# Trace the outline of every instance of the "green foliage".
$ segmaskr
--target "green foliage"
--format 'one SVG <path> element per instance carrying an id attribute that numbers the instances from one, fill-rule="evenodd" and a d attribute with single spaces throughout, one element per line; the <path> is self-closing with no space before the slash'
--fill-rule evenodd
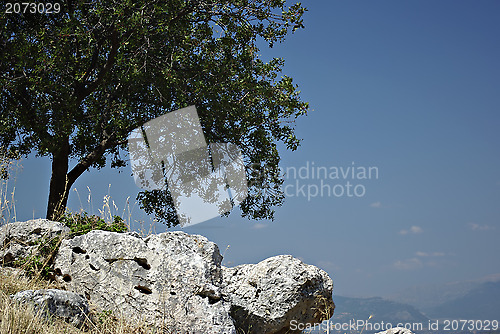
<path id="1" fill-rule="evenodd" d="M 100 230 L 123 233 L 128 231 L 128 229 L 122 218 L 118 216 L 113 216 L 113 221 L 110 225 L 100 217 L 95 215 L 89 215 L 85 212 L 81 213 L 76 213 L 66 212 L 59 221 L 64 224 L 71 229 L 71 234 L 74 236 L 82 235 L 87 233 L 93 230 Z"/>
<path id="2" fill-rule="evenodd" d="M 98 324 L 105 324 L 110 322 L 114 320 L 113 312 L 110 310 L 103 310 L 97 314 L 97 319 Z"/>
<path id="3" fill-rule="evenodd" d="M 41 238 L 37 240 L 35 244 L 36 248 L 31 255 L 19 259 L 14 262 L 14 266 L 23 268 L 28 277 L 40 277 L 47 280 L 52 280 L 54 273 L 52 266 L 51 266 L 55 255 L 59 247 L 61 241 L 59 237 L 53 238 Z"/>
<path id="4" fill-rule="evenodd" d="M 108 160 L 112 167 L 124 167 L 126 159 L 121 154 L 126 147 L 127 137 L 131 130 L 158 116 L 191 105 L 196 105 L 207 142 L 229 142 L 241 147 L 250 185 L 249 195 L 241 206 L 243 215 L 255 219 L 273 218 L 273 208 L 283 202 L 282 177 L 276 177 L 280 158 L 277 147 L 279 141 L 292 151 L 298 147 L 299 139 L 294 136 L 294 120 L 308 111 L 308 103 L 301 100 L 296 86 L 291 78 L 281 73 L 285 61 L 278 57 L 266 62 L 259 58 L 259 46 L 270 47 L 285 40 L 288 34 L 303 26 L 302 17 L 306 10 L 300 3 L 287 7 L 285 0 L 226 0 L 204 1 L 172 0 L 168 1 L 148 0 L 62 0 L 60 14 L 43 15 L 27 13 L 20 15 L 0 13 L 0 87 L 0 145 L 26 156 L 33 150 L 38 156 L 52 156 L 52 174 L 47 218 L 59 217 L 64 212 L 71 185 L 88 167 L 102 168 Z M 141 207 L 169 225 L 177 224 L 170 195 L 142 192 L 138 197 Z M 79 161 L 72 169 L 68 169 L 70 158 Z M 258 179 L 254 181 L 255 169 L 259 170 Z"/>

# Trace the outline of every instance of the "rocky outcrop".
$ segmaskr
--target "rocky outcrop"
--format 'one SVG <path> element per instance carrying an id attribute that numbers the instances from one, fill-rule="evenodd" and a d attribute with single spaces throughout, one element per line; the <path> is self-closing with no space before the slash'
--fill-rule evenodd
<path id="1" fill-rule="evenodd" d="M 290 256 L 278 256 L 254 265 L 245 265 L 234 268 L 221 268 L 222 257 L 217 246 L 204 237 L 180 232 L 168 232 L 143 238 L 134 233 L 121 234 L 102 231 L 93 231 L 88 234 L 63 241 L 54 265 L 60 281 L 67 289 L 84 295 L 98 306 L 130 318 L 142 319 L 170 329 L 177 333 L 235 333 L 238 328 L 246 333 L 273 334 L 286 332 L 292 319 L 302 322 L 319 322 L 330 317 L 333 312 L 332 291 L 332 281 L 325 272 L 313 266 L 309 266 Z"/>
<path id="2" fill-rule="evenodd" d="M 334 307 L 332 299 L 333 282 L 325 272 L 288 255 L 269 258 L 259 263 L 227 268 L 221 266 L 222 257 L 216 244 L 199 235 L 191 235 L 181 232 L 168 232 L 142 238 L 136 232 L 120 233 L 95 230 L 81 236 L 62 240 L 53 263 L 55 278 L 65 290 L 76 293 L 73 305 L 80 305 L 75 301 L 82 296 L 98 310 L 110 310 L 116 315 L 131 320 L 153 324 L 159 329 L 163 327 L 174 333 L 234 334 L 242 332 L 249 334 L 273 334 L 292 333 L 289 327 L 292 320 L 302 323 L 318 323 L 331 317 Z M 45 220 L 35 220 L 6 225 L 0 229 L 0 242 L 4 247 L 0 254 L 5 263 L 14 264 L 15 260 L 34 253 L 41 241 L 60 236 L 68 238 L 69 229 L 62 224 Z M 47 304 L 49 314 L 59 314 L 68 321 L 79 325 L 82 318 L 66 316 L 49 305 L 58 305 L 65 292 L 49 292 L 25 291 L 15 298 L 21 300 L 35 300 L 35 305 Z M 81 308 L 70 306 L 71 311 Z"/>
<path id="3" fill-rule="evenodd" d="M 320 323 L 333 315 L 334 307 L 331 295 L 333 287 L 332 281 L 324 271 L 314 266 L 305 264 L 299 260 L 288 255 L 282 255 L 267 259 L 257 264 L 250 264 L 242 265 L 232 268 L 223 268 L 223 293 L 231 305 L 231 315 L 240 328 L 247 334 L 274 333 L 294 333 L 289 329 L 291 320 L 295 320 L 304 323 Z"/>
<path id="4" fill-rule="evenodd" d="M 235 333 L 235 327 L 229 314 L 230 304 L 221 298 L 221 256 L 217 246 L 202 236 L 191 235 L 181 232 L 172 232 L 152 235 L 144 239 L 133 233 L 118 233 L 102 231 L 92 231 L 88 234 L 63 241 L 55 261 L 54 268 L 60 279 L 67 289 L 84 295 L 99 307 L 125 317 L 153 322 L 158 326 L 163 326 L 177 333 Z"/>
<path id="5" fill-rule="evenodd" d="M 10 296 L 14 300 L 23 303 L 28 303 L 33 305 L 36 312 L 45 317 L 55 316 L 61 318 L 77 327 L 81 327 L 87 318 L 89 311 L 87 300 L 81 296 L 72 292 L 55 289 L 46 289 L 42 290 L 27 290 L 19 292 Z"/>
<path id="6" fill-rule="evenodd" d="M 375 334 L 414 334 L 411 331 L 402 327 L 396 327 L 391 329 L 377 333 Z"/>
<path id="7" fill-rule="evenodd" d="M 42 242 L 46 242 L 60 236 L 69 235 L 70 229 L 62 223 L 52 221 L 45 219 L 37 219 L 24 222 L 17 222 L 4 225 L 0 229 L 0 264 L 7 265 L 12 265 L 14 261 L 34 254 L 38 249 Z"/>

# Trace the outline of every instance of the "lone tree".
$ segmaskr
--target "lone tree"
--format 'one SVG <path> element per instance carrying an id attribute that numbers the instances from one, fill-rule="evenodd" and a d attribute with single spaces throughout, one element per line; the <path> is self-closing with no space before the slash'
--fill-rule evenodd
<path id="1" fill-rule="evenodd" d="M 25 13 L 1 14 L 0 77 L 1 88 L 0 111 L 0 145 L 11 154 L 26 155 L 33 151 L 39 156 L 51 156 L 52 170 L 46 218 L 57 220 L 65 211 L 70 188 L 81 174 L 90 168 L 103 168 L 109 162 L 112 167 L 125 167 L 127 137 L 131 130 L 158 116 L 191 105 L 196 105 L 207 142 L 230 142 L 242 148 L 249 184 L 249 195 L 241 205 L 243 215 L 256 219 L 273 217 L 273 207 L 282 203 L 283 194 L 280 188 L 283 180 L 278 171 L 279 156 L 276 143 L 281 142 L 294 151 L 300 142 L 294 135 L 293 125 L 295 118 L 308 112 L 308 104 L 301 100 L 291 77 L 278 77 L 285 61 L 276 57 L 267 63 L 258 58 L 258 42 L 270 46 L 284 40 L 289 33 L 303 27 L 302 17 L 306 9 L 299 3 L 288 6 L 281 0 L 62 0 L 60 13 L 30 13 L 30 7 Z M 164 191 L 142 191 L 137 197 L 142 208 L 170 226 L 177 223 L 171 197 Z M 74 166 L 69 166 L 71 161 L 77 161 Z"/>

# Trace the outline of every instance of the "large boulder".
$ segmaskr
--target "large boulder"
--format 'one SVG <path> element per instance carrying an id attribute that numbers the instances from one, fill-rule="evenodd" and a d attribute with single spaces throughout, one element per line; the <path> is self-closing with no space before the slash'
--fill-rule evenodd
<path id="1" fill-rule="evenodd" d="M 131 319 L 153 323 L 157 326 L 162 326 L 176 333 L 235 333 L 235 328 L 229 313 L 230 305 L 222 298 L 220 288 L 222 280 L 221 269 L 221 257 L 217 245 L 201 236 L 188 234 L 181 232 L 172 232 L 153 235 L 143 239 L 136 233 L 118 233 L 103 231 L 92 231 L 87 234 L 63 241 L 55 260 L 54 267 L 60 281 L 69 290 L 84 295 L 99 308 L 112 311 L 117 315 Z"/>
<path id="2" fill-rule="evenodd" d="M 318 324 L 332 316 L 335 307 L 332 298 L 333 283 L 326 272 L 314 266 L 305 264 L 301 261 L 289 255 L 280 255 L 265 260 L 257 264 L 246 264 L 231 268 L 223 268 L 223 296 L 231 303 L 231 315 L 240 329 L 246 334 L 263 334 L 294 333 L 290 328 L 290 322 L 294 320 L 301 323 Z"/>
<path id="3" fill-rule="evenodd" d="M 176 333 L 232 334 L 241 329 L 248 333 L 270 334 L 285 333 L 288 329 L 290 321 L 294 319 L 300 322 L 317 322 L 330 317 L 333 312 L 333 303 L 331 299 L 332 281 L 325 272 L 313 266 L 306 265 L 290 256 L 281 256 L 272 258 L 255 265 L 244 265 L 233 268 L 225 268 L 221 266 L 222 257 L 216 244 L 199 235 L 191 235 L 181 232 L 168 232 L 143 238 L 136 233 L 119 233 L 100 231 L 93 231 L 87 234 L 63 241 L 54 263 L 58 281 L 67 289 L 83 295 L 99 308 L 112 311 L 116 314 L 130 319 L 143 320 Z"/>
<path id="4" fill-rule="evenodd" d="M 55 289 L 44 289 L 42 290 L 27 290 L 19 292 L 11 296 L 12 299 L 19 302 L 32 304 L 36 312 L 46 317 L 53 316 L 58 317 L 78 327 L 82 326 L 88 316 L 89 310 L 87 300 L 81 296 L 72 292 Z"/>
<path id="5" fill-rule="evenodd" d="M 35 254 L 38 250 L 40 245 L 53 239 L 60 236 L 64 236 L 70 234 L 70 229 L 62 223 L 43 219 L 37 219 L 24 222 L 17 222 L 6 224 L 0 228 L 0 264 L 7 265 L 12 265 L 15 261 Z"/>

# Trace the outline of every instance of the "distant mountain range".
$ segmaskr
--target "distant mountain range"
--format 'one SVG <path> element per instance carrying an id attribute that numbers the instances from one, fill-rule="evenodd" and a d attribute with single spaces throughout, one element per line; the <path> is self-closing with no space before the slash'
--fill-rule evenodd
<path id="1" fill-rule="evenodd" d="M 387 299 L 378 297 L 368 298 L 353 298 L 333 295 L 336 306 L 334 316 L 328 324 L 323 324 L 322 330 L 318 329 L 304 333 L 318 333 L 359 334 L 362 328 L 358 327 L 353 331 L 351 327 L 341 330 L 335 330 L 335 326 L 367 321 L 373 325 L 383 323 L 395 326 L 399 323 L 406 324 L 422 324 L 425 330 L 413 330 L 417 334 L 430 333 L 435 334 L 436 330 L 430 330 L 426 327 L 437 320 L 441 321 L 438 328 L 443 329 L 443 320 L 496 320 L 500 322 L 500 275 L 495 275 L 487 278 L 474 281 L 447 283 L 448 284 L 416 287 L 411 288 L 394 295 Z M 366 334 L 380 332 L 376 328 L 367 328 L 362 332 Z M 492 334 L 500 332 L 491 329 L 486 332 L 474 332 Z M 455 334 L 473 332 L 461 331 L 451 331 Z M 323 330 L 326 326 L 330 327 L 329 331 Z"/>
<path id="2" fill-rule="evenodd" d="M 379 297 L 367 298 L 353 298 L 334 295 L 333 299 L 336 305 L 335 312 L 333 318 L 312 330 L 304 331 L 304 333 L 313 334 L 323 334 L 327 333 L 336 334 L 345 334 L 343 333 L 356 334 L 362 333 L 366 334 L 377 333 L 391 327 L 375 327 L 381 325 L 385 326 L 389 325 L 395 327 L 400 323 L 404 324 L 409 323 L 420 323 L 427 327 L 429 319 L 414 307 L 409 305 L 383 299 Z M 366 327 L 363 326 L 368 323 Z"/>
<path id="3" fill-rule="evenodd" d="M 493 275 L 486 278 L 474 281 L 455 282 L 440 285 L 424 286 L 410 288 L 388 298 L 389 299 L 412 305 L 421 310 L 424 314 L 433 319 L 461 319 L 500 320 L 500 275 Z"/>
<path id="4" fill-rule="evenodd" d="M 472 289 L 464 295 L 427 310 L 427 314 L 434 318 L 461 319 L 482 319 L 496 320 L 500 321 L 500 281 L 498 282 L 491 282 L 483 283 Z"/>
<path id="5" fill-rule="evenodd" d="M 393 324 L 411 322 L 423 322 L 427 323 L 429 319 L 417 309 L 410 305 L 384 299 L 379 297 L 367 298 L 352 298 L 340 296 L 334 296 L 334 301 L 336 305 L 334 320 L 340 322 L 347 322 L 352 319 L 356 320 L 367 320 L 371 316 L 370 322 L 377 323 L 382 321 L 389 322 Z"/>

